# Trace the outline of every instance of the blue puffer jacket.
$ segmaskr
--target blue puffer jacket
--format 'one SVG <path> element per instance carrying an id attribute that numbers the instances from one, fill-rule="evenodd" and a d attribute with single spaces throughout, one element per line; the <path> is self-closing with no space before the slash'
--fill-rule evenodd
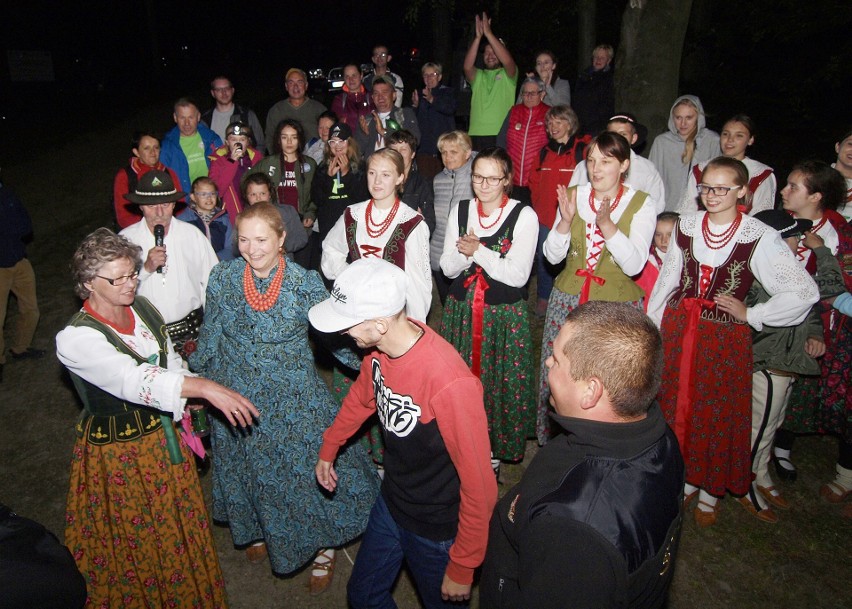
<path id="1" fill-rule="evenodd" d="M 195 226 L 208 238 L 219 260 L 229 260 L 234 258 L 235 247 L 233 235 L 233 227 L 225 210 L 220 208 L 208 226 L 191 207 L 187 207 L 177 215 L 177 218 Z"/>

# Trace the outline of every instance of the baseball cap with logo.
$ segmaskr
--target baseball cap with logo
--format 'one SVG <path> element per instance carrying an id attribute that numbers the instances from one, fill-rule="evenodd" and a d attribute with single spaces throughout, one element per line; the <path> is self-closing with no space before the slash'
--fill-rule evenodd
<path id="1" fill-rule="evenodd" d="M 252 132 L 250 127 L 244 123 L 239 121 L 237 122 L 231 123 L 227 126 L 226 131 L 226 137 L 232 135 L 252 137 Z"/>
<path id="2" fill-rule="evenodd" d="M 316 305 L 309 310 L 309 322 L 319 331 L 327 333 L 338 332 L 352 327 L 364 321 L 395 315 L 405 308 L 407 278 L 404 271 L 392 263 L 376 258 L 362 258 L 351 263 L 337 278 L 332 289 L 330 298 Z"/>
<path id="3" fill-rule="evenodd" d="M 345 141 L 352 137 L 352 131 L 350 127 L 346 124 L 341 122 L 336 122 L 332 127 L 329 132 L 329 139 L 339 139 Z"/>

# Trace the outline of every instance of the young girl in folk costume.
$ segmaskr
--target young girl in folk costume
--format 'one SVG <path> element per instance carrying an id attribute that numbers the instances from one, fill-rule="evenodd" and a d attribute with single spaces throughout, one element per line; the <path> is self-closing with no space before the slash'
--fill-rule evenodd
<path id="1" fill-rule="evenodd" d="M 686 191 L 688 177 L 693 165 L 716 157 L 720 152 L 720 139 L 717 133 L 707 128 L 704 110 L 699 98 L 691 95 L 683 95 L 676 100 L 672 107 L 668 123 L 668 131 L 655 138 L 648 158 L 659 172 L 664 182 L 666 199 L 665 210 L 674 212 L 678 209 Z"/>
<path id="2" fill-rule="evenodd" d="M 422 215 L 402 203 L 398 195 L 404 179 L 404 163 L 400 153 L 390 149 L 381 149 L 369 157 L 367 172 L 368 186 L 372 199 L 349 206 L 323 242 L 322 271 L 329 280 L 334 280 L 352 260 L 371 256 L 385 259 L 404 269 L 409 278 L 406 305 L 407 315 L 419 321 L 425 322 L 431 303 L 432 284 L 429 260 L 429 232 Z"/>
<path id="3" fill-rule="evenodd" d="M 685 504 L 698 496 L 699 501 L 693 517 L 702 528 L 716 523 L 718 499 L 728 491 L 736 495 L 746 495 L 751 481 L 750 460 L 751 398 L 751 327 L 759 331 L 764 325 L 787 326 L 801 323 L 818 297 L 816 286 L 796 262 L 792 252 L 775 230 L 737 210 L 747 192 L 748 170 L 739 160 L 719 156 L 707 165 L 699 189 L 706 211 L 680 217 L 647 313 L 662 329 L 665 363 L 659 401 L 664 414 L 677 435 L 686 466 Z M 763 304 L 746 309 L 741 302 L 756 278 L 771 297 Z"/>
<path id="4" fill-rule="evenodd" d="M 676 212 L 663 212 L 658 215 L 649 257 L 644 268 L 640 274 L 633 279 L 646 295 L 644 302 L 644 308 L 647 313 L 649 298 L 656 283 L 676 225 L 679 217 Z"/>
<path id="5" fill-rule="evenodd" d="M 508 155 L 502 148 L 489 148 L 480 152 L 473 163 L 472 182 L 476 198 L 456 205 L 450 213 L 440 268 L 452 281 L 439 332 L 456 348 L 483 383 L 494 466 L 501 460 L 517 461 L 523 458 L 526 438 L 533 435 L 535 420 L 535 375 L 526 288 L 534 257 L 538 231 L 538 219 L 532 209 L 509 197 L 513 167 Z"/>
<path id="6" fill-rule="evenodd" d="M 721 133 L 720 140 L 722 155 L 739 160 L 747 167 L 749 174 L 748 191 L 741 211 L 750 215 L 766 210 L 774 209 L 777 184 L 772 168 L 746 156 L 746 149 L 754 143 L 755 127 L 754 121 L 746 115 L 738 114 L 726 122 Z M 702 162 L 693 166 L 688 179 L 687 188 L 680 206 L 679 213 L 687 213 L 699 211 L 699 198 L 696 191 L 697 184 L 702 182 L 702 173 L 708 162 Z"/>
<path id="7" fill-rule="evenodd" d="M 852 493 L 852 394 L 848 391 L 852 378 L 852 319 L 831 308 L 827 301 L 819 305 L 823 323 L 825 354 L 820 360 L 821 376 L 801 379 L 793 386 L 784 427 L 776 436 L 774 453 L 776 469 L 780 477 L 789 480 L 795 479 L 796 471 L 789 459 L 793 441 L 793 432 L 808 433 L 818 432 L 836 434 L 841 439 L 836 479 L 820 488 L 820 493 L 828 502 L 841 503 Z M 835 209 L 843 203 L 845 196 L 845 185 L 839 173 L 821 161 L 809 161 L 795 165 L 781 194 L 784 209 L 796 217 L 813 220 L 812 232 L 838 258 L 847 292 L 852 286 L 852 228 Z M 813 275 L 820 288 L 820 298 L 828 299 L 843 291 L 845 286 L 838 286 L 816 271 L 816 254 L 801 242 L 795 254 L 801 266 Z"/>
<path id="8" fill-rule="evenodd" d="M 852 222 L 852 129 L 848 129 L 835 144 L 835 151 L 837 155 L 836 162 L 831 166 L 840 173 L 845 180 L 846 193 L 843 203 L 839 206 L 837 210 L 848 222 Z"/>
<path id="9" fill-rule="evenodd" d="M 367 183 L 372 199 L 348 207 L 324 240 L 321 265 L 323 276 L 333 281 L 353 260 L 370 257 L 383 258 L 405 270 L 407 277 L 406 312 L 409 317 L 425 323 L 432 301 L 432 280 L 429 253 L 429 232 L 422 215 L 401 202 L 399 195 L 404 179 L 404 162 L 399 152 L 386 148 L 375 152 L 369 158 L 367 168 Z M 343 371 L 337 366 L 334 371 L 333 392 L 340 401 L 346 396 L 352 377 L 357 376 L 357 370 Z M 383 448 L 379 428 L 376 424 L 368 433 L 367 438 L 374 461 L 381 463 Z"/>
<path id="10" fill-rule="evenodd" d="M 626 139 L 617 133 L 604 132 L 590 143 L 586 160 L 590 183 L 572 187 L 558 186 L 558 208 L 554 224 L 543 245 L 543 253 L 552 264 L 557 264 L 567 257 L 566 266 L 556 279 L 547 309 L 542 341 L 540 389 L 536 432 L 541 445 L 549 438 L 549 420 L 547 414 L 549 399 L 545 362 L 552 352 L 553 342 L 570 311 L 589 300 L 601 300 L 632 303 L 639 309 L 644 294 L 631 278 L 642 271 L 647 260 L 656 223 L 656 202 L 644 192 L 637 192 L 622 183 L 630 165 L 630 148 Z"/>

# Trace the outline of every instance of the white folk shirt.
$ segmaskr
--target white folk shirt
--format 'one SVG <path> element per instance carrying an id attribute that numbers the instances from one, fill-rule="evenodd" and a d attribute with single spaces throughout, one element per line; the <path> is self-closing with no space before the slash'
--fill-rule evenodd
<path id="1" fill-rule="evenodd" d="M 211 269 L 218 263 L 218 259 L 209 241 L 195 226 L 172 217 L 164 242 L 167 254 L 167 260 L 162 273 L 149 273 L 143 267 L 140 271 L 137 293 L 149 299 L 162 315 L 167 324 L 181 320 L 194 310 L 204 306 L 208 279 Z M 122 230 L 120 234 L 142 248 L 142 260 L 146 259 L 149 250 L 155 246 L 154 236 L 144 219 Z"/>
<path id="2" fill-rule="evenodd" d="M 782 240 L 778 232 L 749 216 L 743 215 L 741 224 L 732 240 L 721 249 L 713 249 L 707 246 L 702 235 L 702 221 L 706 211 L 682 216 L 679 221 L 679 229 L 686 236 L 692 239 L 692 250 L 699 263 L 715 268 L 724 264 L 737 244 L 757 242 L 754 252 L 749 261 L 749 268 L 755 278 L 771 296 L 767 302 L 757 304 L 747 309 L 747 323 L 759 332 L 765 325 L 781 327 L 795 326 L 803 322 L 811 308 L 820 299 L 816 283 L 796 260 L 788 245 Z M 667 301 L 681 283 L 683 264 L 683 254 L 673 236 L 670 242 L 658 280 L 650 297 L 646 314 L 660 327 Z M 710 222 L 714 233 L 720 233 L 729 227 L 730 223 L 718 226 Z"/>
<path id="3" fill-rule="evenodd" d="M 652 162 L 636 154 L 631 149 L 630 156 L 630 166 L 625 177 L 625 184 L 634 190 L 646 192 L 653 201 L 657 215 L 665 210 L 665 186 L 661 176 Z M 589 180 L 586 163 L 582 162 L 577 165 L 568 186 L 588 184 Z"/>

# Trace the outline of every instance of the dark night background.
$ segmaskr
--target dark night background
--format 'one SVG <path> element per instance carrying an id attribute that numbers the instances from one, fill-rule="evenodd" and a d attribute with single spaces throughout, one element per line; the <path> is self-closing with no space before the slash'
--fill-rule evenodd
<path id="1" fill-rule="evenodd" d="M 237 100 L 253 107 L 263 122 L 268 107 L 283 97 L 283 73 L 291 66 L 328 69 L 352 59 L 367 62 L 373 42 L 386 42 L 394 56 L 391 68 L 404 76 L 407 98 L 414 82 L 419 83 L 419 63 L 406 58 L 410 49 L 419 49 L 421 61 L 432 59 L 431 0 L 421 0 L 416 24 L 404 19 L 413 0 L 394 3 L 371 0 L 348 4 L 323 0 L 303 2 L 148 1 L 60 3 L 36 0 L 4 8 L 0 29 L 4 56 L 0 76 L 0 108 L 4 150 L 19 136 L 51 144 L 94 126 L 126 120 L 140 107 L 163 103 L 163 124 L 148 126 L 164 131 L 171 126 L 171 100 L 186 93 L 199 99 L 202 110 L 211 104 L 207 84 L 214 73 L 229 73 L 237 88 Z M 806 155 L 832 160 L 833 144 L 851 122 L 849 65 L 852 3 L 847 0 L 771 1 L 694 0 L 681 66 L 681 92 L 697 94 L 705 104 L 709 127 L 719 130 L 726 118 L 741 111 L 758 120 L 757 142 L 749 155 L 775 166 L 782 186 L 788 165 Z M 587 61 L 578 61 L 576 3 L 541 0 L 490 2 L 455 0 L 451 34 L 455 62 L 445 68 L 445 84 L 458 85 L 474 11 L 486 9 L 493 15 L 493 30 L 506 41 L 522 71 L 531 69 L 535 50 L 545 45 L 559 54 L 561 75 L 572 80 Z M 11 50 L 48 51 L 52 54 L 55 83 L 10 82 L 7 52 Z M 618 46 L 620 20 L 627 0 L 597 1 L 597 40 Z M 154 60 L 152 39 L 159 49 Z"/>

